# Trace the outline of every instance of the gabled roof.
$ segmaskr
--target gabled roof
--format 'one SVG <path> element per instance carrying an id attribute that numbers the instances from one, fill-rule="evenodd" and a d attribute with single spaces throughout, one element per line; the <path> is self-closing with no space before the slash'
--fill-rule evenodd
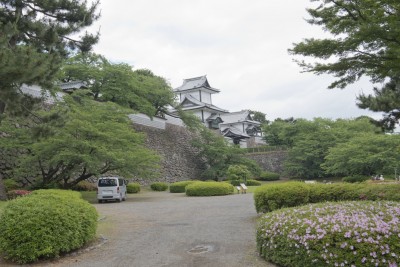
<path id="1" fill-rule="evenodd" d="M 225 129 L 222 131 L 223 136 L 233 138 L 243 139 L 250 138 L 250 136 L 245 133 L 244 133 L 238 129 L 234 127 L 230 127 Z"/>
<path id="2" fill-rule="evenodd" d="M 64 91 L 71 91 L 75 89 L 77 89 L 86 88 L 86 84 L 84 82 L 80 81 L 69 81 L 71 82 L 67 82 L 59 84 L 60 88 Z"/>
<path id="3" fill-rule="evenodd" d="M 216 120 L 220 123 L 224 122 L 223 121 L 221 118 L 220 114 L 213 114 L 209 116 L 206 120 L 207 121 L 212 121 Z"/>
<path id="4" fill-rule="evenodd" d="M 221 114 L 221 118 L 224 122 L 224 124 L 234 123 L 241 122 L 249 122 L 255 124 L 260 125 L 260 122 L 255 121 L 254 122 L 250 116 L 250 112 L 247 110 L 242 110 L 242 111 L 226 113 L 225 114 Z"/>
<path id="5" fill-rule="evenodd" d="M 199 76 L 201 77 L 196 77 L 188 79 L 184 79 L 183 82 L 183 84 L 179 87 L 175 88 L 174 91 L 179 92 L 191 90 L 195 89 L 204 88 L 214 92 L 215 93 L 221 92 L 219 91 L 221 90 L 214 88 L 212 88 L 208 82 L 206 76 Z"/>
<path id="6" fill-rule="evenodd" d="M 190 95 L 186 95 L 185 98 L 180 104 L 183 110 L 187 110 L 198 109 L 206 108 L 224 113 L 228 112 L 228 111 L 215 106 L 211 104 L 204 103 L 198 100 L 192 96 Z"/>

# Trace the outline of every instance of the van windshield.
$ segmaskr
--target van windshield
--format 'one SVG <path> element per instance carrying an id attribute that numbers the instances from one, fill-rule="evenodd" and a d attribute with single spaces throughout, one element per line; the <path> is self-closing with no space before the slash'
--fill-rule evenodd
<path id="1" fill-rule="evenodd" d="M 117 186 L 117 180 L 115 179 L 102 179 L 98 181 L 98 186 L 101 187 L 116 186 Z"/>

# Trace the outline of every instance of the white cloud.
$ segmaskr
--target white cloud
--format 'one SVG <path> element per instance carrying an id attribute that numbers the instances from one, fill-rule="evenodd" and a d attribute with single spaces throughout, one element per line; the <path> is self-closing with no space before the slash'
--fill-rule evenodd
<path id="1" fill-rule="evenodd" d="M 172 87 L 178 87 L 183 79 L 207 74 L 210 84 L 222 91 L 213 97 L 213 103 L 223 108 L 232 111 L 244 109 L 253 109 L 267 113 L 269 119 L 292 117 L 302 117 L 310 119 L 314 117 L 349 118 L 371 113 L 357 108 L 355 104 L 358 87 L 363 86 L 364 91 L 368 91 L 370 86 L 365 80 L 349 89 L 343 90 L 327 90 L 331 77 L 300 73 L 301 69 L 293 62 L 291 57 L 287 52 L 294 42 L 298 42 L 307 37 L 318 37 L 324 34 L 319 28 L 308 25 L 304 19 L 307 15 L 305 9 L 313 4 L 308 0 L 254 0 L 250 1 L 238 0 L 189 0 L 185 1 L 173 0 L 138 0 L 134 1 L 124 0 L 101 0 L 102 17 L 95 27 L 101 26 L 101 41 L 95 48 L 95 52 L 102 54 L 114 62 L 126 62 L 137 68 L 147 68 L 170 81 Z"/>

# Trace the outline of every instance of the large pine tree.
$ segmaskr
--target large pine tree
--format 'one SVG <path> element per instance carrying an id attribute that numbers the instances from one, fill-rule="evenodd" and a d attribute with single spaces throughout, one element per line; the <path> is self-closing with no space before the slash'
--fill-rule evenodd
<path id="1" fill-rule="evenodd" d="M 100 1 L 89 4 L 84 0 L 0 0 L 0 115 L 6 113 L 19 113 L 30 108 L 26 105 L 30 103 L 19 91 L 22 84 L 37 84 L 46 89 L 51 89 L 55 75 L 63 59 L 71 52 L 75 50 L 88 51 L 98 39 L 98 33 L 94 35 L 86 33 L 80 37 L 74 38 L 82 29 L 91 25 L 99 16 L 96 10 Z M 5 193 L 1 175 L 0 176 L 0 199 L 5 199 Z"/>
<path id="2" fill-rule="evenodd" d="M 289 52 L 295 55 L 299 55 L 313 58 L 312 62 L 298 61 L 304 70 L 318 74 L 333 74 L 337 79 L 328 88 L 344 88 L 364 76 L 371 78 L 371 82 L 386 82 L 390 79 L 390 83 L 379 89 L 375 89 L 374 95 L 364 96 L 359 97 L 359 107 L 386 112 L 381 122 L 385 128 L 393 129 L 400 119 L 398 111 L 400 107 L 399 97 L 392 99 L 389 104 L 387 100 L 395 95 L 399 96 L 400 66 L 400 1 L 388 0 L 310 0 L 318 5 L 314 8 L 306 9 L 311 17 L 308 21 L 310 24 L 320 26 L 327 32 L 331 34 L 332 38 L 319 39 L 311 38 L 295 44 Z"/>
<path id="3" fill-rule="evenodd" d="M 65 0 L 54 0 L 50 1 L 36 0 L 0 0 L 0 113 L 4 112 L 9 104 L 15 109 L 19 106 L 14 103 L 21 102 L 22 95 L 18 91 L 22 84 L 36 84 L 51 90 L 53 80 L 62 60 L 72 51 L 78 49 L 82 51 L 88 51 L 98 38 L 98 34 L 94 35 L 86 33 L 75 39 L 71 37 L 76 35 L 83 29 L 91 25 L 99 16 L 96 11 L 99 1 L 88 5 L 87 1 Z"/>

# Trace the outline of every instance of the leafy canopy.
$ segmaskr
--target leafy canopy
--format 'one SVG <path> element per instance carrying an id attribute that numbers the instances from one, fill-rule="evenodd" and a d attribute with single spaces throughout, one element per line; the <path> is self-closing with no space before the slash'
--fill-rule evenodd
<path id="1" fill-rule="evenodd" d="M 168 82 L 163 78 L 155 75 L 150 70 L 142 69 L 133 71 L 130 65 L 123 63 L 114 64 L 110 62 L 103 56 L 91 53 L 85 53 L 76 55 L 65 62 L 59 75 L 59 79 L 63 81 L 73 81 L 78 80 L 84 82 L 95 100 L 100 101 L 110 101 L 146 114 L 150 116 L 160 115 L 161 116 L 165 113 L 168 105 L 174 105 L 175 96 Z"/>
<path id="2" fill-rule="evenodd" d="M 363 134 L 351 139 L 347 142 L 339 144 L 337 146 L 330 148 L 328 153 L 322 166 L 325 171 L 333 174 L 346 176 L 360 174 L 364 175 L 389 174 L 393 173 L 395 168 L 399 172 L 400 164 L 400 135 L 385 135 Z"/>
<path id="3" fill-rule="evenodd" d="M 369 118 L 361 118 L 353 120 L 348 120 L 340 119 L 335 121 L 328 119 L 317 118 L 312 121 L 302 119 L 282 121 L 284 120 L 278 120 L 264 127 L 265 134 L 268 140 L 272 140 L 276 144 L 285 145 L 289 147 L 288 157 L 284 165 L 284 172 L 291 177 L 300 178 L 317 178 L 329 175 L 321 166 L 325 161 L 325 157 L 329 154 L 329 149 L 339 144 L 344 143 L 361 134 L 366 133 L 374 135 L 381 133 L 380 129 L 375 126 L 371 123 Z"/>
<path id="4" fill-rule="evenodd" d="M 158 165 L 158 156 L 144 147 L 142 135 L 134 131 L 127 116 L 129 111 L 116 104 L 108 102 L 104 103 L 91 100 L 84 96 L 87 92 L 82 91 L 79 95 L 75 93 L 64 98 L 65 102 L 60 102 L 50 110 L 43 110 L 38 113 L 41 118 L 36 124 L 25 128 L 11 127 L 16 124 L 11 120 L 4 121 L 2 128 L 8 127 L 6 131 L 9 137 L 1 138 L 0 142 L 1 147 L 16 148 L 24 148 L 28 152 L 18 161 L 17 175 L 30 178 L 36 181 L 40 181 L 39 187 L 45 187 L 52 183 L 61 184 L 65 187 L 70 187 L 85 179 L 104 174 L 117 174 L 125 177 L 135 175 L 146 177 L 154 175 Z"/>

